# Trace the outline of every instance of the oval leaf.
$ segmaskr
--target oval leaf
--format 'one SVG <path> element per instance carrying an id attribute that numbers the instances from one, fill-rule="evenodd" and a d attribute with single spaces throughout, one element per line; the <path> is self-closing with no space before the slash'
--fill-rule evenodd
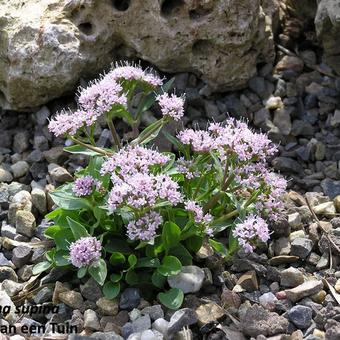
<path id="1" fill-rule="evenodd" d="M 77 277 L 80 279 L 84 277 L 86 275 L 87 271 L 87 267 L 82 267 L 78 269 L 77 273 Z"/>
<path id="2" fill-rule="evenodd" d="M 75 239 L 77 240 L 83 237 L 89 237 L 90 235 L 87 231 L 85 227 L 83 225 L 69 217 L 67 217 L 67 220 L 69 225 L 71 229 Z"/>
<path id="3" fill-rule="evenodd" d="M 168 250 L 173 247 L 174 247 L 180 242 L 181 236 L 181 230 L 178 225 L 172 222 L 167 221 L 163 226 L 162 234 L 162 238 L 163 244 L 166 250 Z"/>
<path id="4" fill-rule="evenodd" d="M 179 309 L 183 303 L 184 295 L 183 291 L 177 288 L 173 288 L 168 291 L 163 293 L 159 293 L 158 296 L 159 301 L 165 306 L 170 309 L 175 310 Z"/>
<path id="5" fill-rule="evenodd" d="M 114 252 L 110 257 L 110 259 L 109 261 L 112 266 L 119 265 L 119 264 L 123 264 L 125 261 L 125 257 L 122 253 L 118 252 Z"/>
<path id="6" fill-rule="evenodd" d="M 158 271 L 161 275 L 165 276 L 169 276 L 176 275 L 180 273 L 182 268 L 181 262 L 174 256 L 165 256 L 162 261 L 162 262 L 161 266 L 158 267 Z"/>
<path id="7" fill-rule="evenodd" d="M 102 259 L 100 259 L 96 265 L 91 265 L 88 270 L 90 275 L 101 285 L 103 285 L 105 281 L 107 274 L 107 269 L 106 262 Z"/>
<path id="8" fill-rule="evenodd" d="M 47 270 L 51 267 L 52 264 L 51 263 L 47 261 L 44 261 L 39 263 L 34 266 L 32 271 L 33 275 L 37 275 Z"/>
<path id="9" fill-rule="evenodd" d="M 109 281 L 105 283 L 103 287 L 103 292 L 104 296 L 108 299 L 113 299 L 118 296 L 118 295 L 120 291 L 120 283 L 114 283 Z"/>

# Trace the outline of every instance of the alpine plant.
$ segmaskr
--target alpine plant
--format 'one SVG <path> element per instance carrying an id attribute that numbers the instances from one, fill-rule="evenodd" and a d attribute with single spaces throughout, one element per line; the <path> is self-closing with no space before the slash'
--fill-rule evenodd
<path id="1" fill-rule="evenodd" d="M 138 64 L 116 64 L 109 72 L 79 90 L 77 111 L 61 111 L 49 122 L 49 129 L 56 137 L 63 136 L 74 144 L 64 149 L 69 152 L 88 156 L 89 162 L 87 167 L 77 172 L 73 183 L 67 183 L 50 194 L 57 208 L 46 216 L 55 223 L 47 229 L 46 235 L 55 240 L 55 247 L 47 253 L 47 261 L 36 265 L 35 272 L 43 271 L 53 266 L 62 266 L 76 269 L 79 279 L 89 274 L 102 285 L 105 296 L 111 299 L 119 294 L 121 287 L 128 285 L 138 286 L 147 293 L 153 290 L 162 291 L 169 289 L 166 278 L 179 273 L 183 265 L 191 264 L 195 253 L 204 245 L 213 249 L 218 255 L 227 258 L 241 247 L 247 252 L 253 252 L 259 242 L 267 242 L 270 237 L 269 224 L 282 213 L 282 197 L 286 187 L 286 181 L 268 168 L 267 160 L 277 152 L 277 148 L 268 138 L 266 134 L 254 132 L 245 122 L 231 118 L 222 123 L 211 122 L 204 131 L 193 127 L 176 132 L 175 136 L 164 134 L 173 143 L 175 152 L 159 152 L 152 143 L 167 123 L 181 120 L 185 113 L 185 97 L 168 92 L 173 81 L 166 82 L 151 69 L 142 69 Z M 158 295 L 159 300 L 169 308 L 179 308 L 184 294 L 178 289 L 173 288 Z M 96 132 L 99 122 L 106 122 L 114 143 L 111 148 L 102 148 L 96 145 Z M 145 111 L 155 109 L 160 118 L 148 126 L 142 128 L 141 119 Z M 120 137 L 114 125 L 117 120 L 123 120 L 131 131 L 123 141 Z"/>

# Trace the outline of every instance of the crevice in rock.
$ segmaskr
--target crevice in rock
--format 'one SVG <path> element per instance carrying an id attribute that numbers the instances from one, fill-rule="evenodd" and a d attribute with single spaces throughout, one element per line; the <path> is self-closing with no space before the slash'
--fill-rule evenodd
<path id="1" fill-rule="evenodd" d="M 161 14 L 165 16 L 169 16 L 173 14 L 176 10 L 177 9 L 181 7 L 185 4 L 183 0 L 164 0 L 161 6 Z"/>
<path id="2" fill-rule="evenodd" d="M 200 40 L 195 41 L 193 45 L 192 46 L 192 50 L 193 54 L 197 55 L 202 54 L 206 54 L 207 49 L 212 49 L 212 43 L 208 40 L 202 39 L 198 39 Z"/>
<path id="3" fill-rule="evenodd" d="M 112 0 L 112 3 L 115 9 L 119 11 L 127 11 L 130 6 L 131 0 Z"/>
<path id="4" fill-rule="evenodd" d="M 194 20 L 198 20 L 211 13 L 212 11 L 212 9 L 205 9 L 201 7 L 196 8 L 189 11 L 189 15 L 190 19 Z"/>
<path id="5" fill-rule="evenodd" d="M 80 31 L 86 35 L 92 35 L 93 31 L 93 25 L 89 22 L 84 22 L 80 24 L 79 23 L 78 27 Z"/>

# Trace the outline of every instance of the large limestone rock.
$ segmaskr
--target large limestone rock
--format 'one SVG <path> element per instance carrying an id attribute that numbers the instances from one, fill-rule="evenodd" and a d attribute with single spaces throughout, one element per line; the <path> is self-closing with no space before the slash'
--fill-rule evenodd
<path id="1" fill-rule="evenodd" d="M 160 70 L 168 72 L 192 72 L 203 78 L 215 92 L 243 87 L 254 74 L 258 62 L 272 60 L 274 56 L 272 37 L 272 18 L 277 16 L 278 0 L 114 0 L 0 0 L 0 98 L 2 107 L 22 110 L 40 105 L 69 91 L 73 90 L 82 76 L 90 78 L 114 61 L 126 57 L 141 58 L 157 66 Z"/>
<path id="2" fill-rule="evenodd" d="M 340 75 L 340 4 L 339 0 L 321 0 L 319 2 L 315 22 L 316 29 L 318 38 L 322 44 L 324 49 L 324 56 L 325 62 L 335 70 Z"/>

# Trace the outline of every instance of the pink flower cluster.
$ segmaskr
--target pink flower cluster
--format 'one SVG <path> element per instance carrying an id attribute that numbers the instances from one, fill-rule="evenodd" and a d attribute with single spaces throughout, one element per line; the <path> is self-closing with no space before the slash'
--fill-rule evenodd
<path id="1" fill-rule="evenodd" d="M 239 243 L 244 249 L 247 252 L 252 252 L 257 241 L 259 240 L 266 243 L 269 239 L 269 231 L 268 226 L 264 219 L 256 215 L 252 214 L 247 216 L 245 220 L 242 222 L 237 223 L 233 232 L 233 236 L 237 238 Z"/>
<path id="2" fill-rule="evenodd" d="M 204 214 L 203 208 L 196 202 L 191 200 L 189 200 L 185 202 L 185 208 L 187 211 L 192 213 L 194 218 L 195 223 L 196 223 L 205 227 L 207 235 L 208 234 L 212 234 L 212 229 L 208 227 L 211 222 L 213 218 L 211 214 Z"/>
<path id="3" fill-rule="evenodd" d="M 177 166 L 177 170 L 181 173 L 188 179 L 192 179 L 200 176 L 200 172 L 199 172 L 195 169 L 195 165 L 193 161 L 191 160 L 186 160 L 182 157 L 181 157 L 177 160 L 176 164 Z"/>
<path id="4" fill-rule="evenodd" d="M 84 176 L 76 179 L 73 185 L 72 189 L 74 194 L 78 197 L 87 196 L 92 194 L 95 189 L 100 190 L 101 184 L 98 180 L 94 179 L 92 176 L 88 175 L 89 176 Z"/>
<path id="5" fill-rule="evenodd" d="M 94 237 L 83 237 L 74 242 L 70 246 L 70 258 L 71 262 L 74 266 L 79 268 L 91 265 L 96 263 L 100 259 L 102 247 L 101 243 Z"/>
<path id="6" fill-rule="evenodd" d="M 233 154 L 237 156 L 240 161 L 260 160 L 265 161 L 267 157 L 276 153 L 277 149 L 268 138 L 266 134 L 253 132 L 246 123 L 235 120 L 237 119 L 230 118 L 224 124 L 212 123 L 208 126 L 208 131 L 188 129 L 180 132 L 177 137 L 184 145 L 190 145 L 194 151 L 201 152 L 218 151 L 221 159 L 225 160 L 229 155 Z"/>
<path id="7" fill-rule="evenodd" d="M 130 222 L 127 227 L 127 233 L 128 237 L 132 240 L 138 239 L 144 241 L 148 241 L 152 239 L 156 235 L 156 231 L 159 226 L 163 223 L 163 219 L 160 214 L 154 211 L 151 211 L 138 219 Z"/>
<path id="8" fill-rule="evenodd" d="M 168 117 L 173 119 L 176 121 L 178 121 L 183 117 L 184 113 L 184 99 L 183 97 L 179 97 L 174 94 L 169 95 L 168 93 L 165 93 L 157 96 L 156 99 L 161 109 L 162 114 L 164 117 Z"/>

